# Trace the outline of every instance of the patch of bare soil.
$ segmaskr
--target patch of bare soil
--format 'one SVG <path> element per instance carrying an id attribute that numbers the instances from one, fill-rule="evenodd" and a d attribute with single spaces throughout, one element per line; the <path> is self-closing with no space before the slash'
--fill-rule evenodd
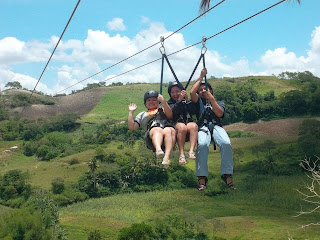
<path id="1" fill-rule="evenodd" d="M 34 105 L 26 107 L 23 112 L 22 117 L 31 118 L 35 119 L 41 117 L 46 117 L 55 116 L 60 114 L 73 113 L 77 114 L 81 116 L 88 114 L 99 102 L 104 95 L 108 90 L 108 88 L 102 87 L 100 88 L 96 88 L 88 90 L 65 96 L 53 97 L 46 97 L 52 100 L 56 104 L 52 105 Z M 10 110 L 11 113 L 16 112 L 20 113 L 24 107 L 19 107 Z M 38 95 L 42 97 L 44 96 Z"/>
<path id="2" fill-rule="evenodd" d="M 306 120 L 302 118 L 299 119 L 293 118 L 295 119 L 285 119 L 269 121 L 260 121 L 256 123 L 249 124 L 243 123 L 238 123 L 232 124 L 225 126 L 224 127 L 226 131 L 237 130 L 241 130 L 249 132 L 252 132 L 261 135 L 285 136 L 298 136 L 299 132 L 299 127 L 303 121 L 303 120 Z"/>

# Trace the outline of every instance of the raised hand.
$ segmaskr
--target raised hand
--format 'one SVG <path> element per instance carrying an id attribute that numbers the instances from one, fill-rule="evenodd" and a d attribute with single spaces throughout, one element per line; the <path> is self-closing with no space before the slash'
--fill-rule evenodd
<path id="1" fill-rule="evenodd" d="M 202 79 L 203 78 L 205 77 L 207 73 L 207 69 L 205 68 L 203 68 L 200 75 Z"/>
<path id="2" fill-rule="evenodd" d="M 181 94 L 179 98 L 179 100 L 180 100 L 186 99 L 184 100 L 188 101 L 188 95 L 186 91 L 184 89 L 183 91 L 182 89 Z M 181 99 L 180 98 L 181 96 Z"/>
<path id="3" fill-rule="evenodd" d="M 165 101 L 165 100 L 163 96 L 164 95 L 158 94 L 158 100 L 160 103 L 164 103 Z"/>
<path id="4" fill-rule="evenodd" d="M 134 112 L 137 108 L 137 105 L 133 103 L 132 103 L 128 105 L 129 111 L 130 111 Z"/>

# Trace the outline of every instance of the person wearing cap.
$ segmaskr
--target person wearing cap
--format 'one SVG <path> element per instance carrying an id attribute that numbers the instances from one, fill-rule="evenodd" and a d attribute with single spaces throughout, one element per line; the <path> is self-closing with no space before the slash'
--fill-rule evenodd
<path id="1" fill-rule="evenodd" d="M 191 159 L 196 159 L 195 152 L 194 153 L 195 146 L 197 142 L 198 128 L 197 123 L 193 120 L 192 115 L 196 114 L 198 110 L 196 104 L 189 100 L 186 90 L 181 90 L 177 82 L 170 82 L 168 86 L 168 93 L 170 97 L 168 103 L 171 108 L 173 113 L 173 117 L 172 121 L 175 126 L 176 131 L 178 136 L 176 136 L 179 149 L 179 164 L 186 164 L 186 158 L 184 152 L 184 146 L 186 141 L 189 137 L 190 144 L 190 148 L 187 156 Z"/>
<path id="2" fill-rule="evenodd" d="M 233 157 L 230 139 L 226 131 L 221 127 L 221 120 L 224 116 L 225 112 L 225 104 L 221 101 L 217 101 L 213 94 L 213 90 L 210 84 L 202 81 L 202 79 L 207 75 L 207 71 L 204 67 L 199 77 L 192 86 L 190 93 L 191 100 L 199 105 L 198 124 L 198 143 L 196 155 L 196 175 L 198 178 L 198 190 L 201 191 L 205 189 L 208 178 L 208 158 L 210 142 L 212 141 L 220 148 L 221 156 L 221 163 L 220 172 L 222 180 L 223 180 L 231 190 L 235 189 L 232 178 L 233 170 Z"/>
<path id="3" fill-rule="evenodd" d="M 145 93 L 144 98 L 144 104 L 148 110 L 141 112 L 134 118 L 134 112 L 137 108 L 136 104 L 132 103 L 128 106 L 129 110 L 128 121 L 128 128 L 131 130 L 137 130 L 141 125 L 146 131 L 145 138 L 146 146 L 151 150 L 155 151 L 157 158 L 163 158 L 162 164 L 166 165 L 170 165 L 170 156 L 174 146 L 175 142 L 175 130 L 169 120 L 172 119 L 173 115 L 172 111 L 168 104 L 165 100 L 163 96 L 154 90 L 150 90 Z M 159 106 L 159 102 L 162 106 L 162 108 L 158 108 Z"/>

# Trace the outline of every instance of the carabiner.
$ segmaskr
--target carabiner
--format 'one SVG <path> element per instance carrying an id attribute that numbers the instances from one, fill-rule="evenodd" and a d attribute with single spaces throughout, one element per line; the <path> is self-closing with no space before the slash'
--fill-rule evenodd
<path id="1" fill-rule="evenodd" d="M 164 38 L 162 35 L 160 38 L 161 48 L 160 46 L 159 50 L 161 54 L 166 54 L 164 44 Z M 163 49 L 163 53 L 162 50 L 161 49 Z"/>
<path id="2" fill-rule="evenodd" d="M 204 36 L 203 35 L 202 41 L 202 45 L 201 54 L 205 54 L 207 50 L 206 46 L 205 46 L 207 38 Z"/>

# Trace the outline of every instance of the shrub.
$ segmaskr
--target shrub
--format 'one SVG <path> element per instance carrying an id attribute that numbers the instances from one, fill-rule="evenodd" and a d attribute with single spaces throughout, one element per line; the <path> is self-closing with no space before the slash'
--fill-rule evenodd
<path id="1" fill-rule="evenodd" d="M 36 146 L 34 142 L 26 142 L 28 143 L 24 143 L 23 148 L 23 154 L 27 156 L 33 156 L 36 152 L 37 151 Z"/>
<path id="2" fill-rule="evenodd" d="M 144 223 L 134 223 L 136 224 L 132 224 L 132 226 L 128 228 L 124 228 L 120 229 L 118 236 L 118 240 L 141 240 L 156 239 L 153 237 L 155 237 L 151 226 Z"/>
<path id="3" fill-rule="evenodd" d="M 11 170 L 7 172 L 6 172 L 3 177 L 0 177 L 0 198 L 4 200 L 5 202 L 11 199 L 20 198 L 20 197 L 24 199 L 25 200 L 30 196 L 31 192 L 31 187 L 28 183 L 27 185 L 26 182 L 28 176 L 20 170 Z M 17 200 L 17 202 L 15 203 L 11 203 L 14 205 L 21 200 Z"/>
<path id="4" fill-rule="evenodd" d="M 52 180 L 51 184 L 51 186 L 52 184 L 51 189 L 54 194 L 61 194 L 64 190 L 65 186 L 64 183 L 64 179 L 62 178 L 56 178 Z"/>
<path id="5" fill-rule="evenodd" d="M 102 240 L 103 238 L 101 232 L 99 230 L 95 230 L 95 231 L 89 233 L 88 238 L 88 240 Z"/>
<path id="6" fill-rule="evenodd" d="M 78 164 L 79 162 L 80 161 L 76 158 L 72 158 L 69 162 L 69 166 L 70 165 Z"/>
<path id="7" fill-rule="evenodd" d="M 236 138 L 251 137 L 255 136 L 256 134 L 250 132 L 246 132 L 242 130 L 231 130 L 233 131 L 228 131 L 228 134 L 230 138 Z"/>
<path id="8" fill-rule="evenodd" d="M 0 237 L 3 239 L 30 239 L 28 240 L 35 239 L 43 240 L 47 239 L 51 239 L 51 235 L 49 229 L 45 229 L 43 226 L 41 215 L 39 212 L 33 212 L 29 210 L 25 209 L 15 209 L 3 217 L 0 221 Z"/>

